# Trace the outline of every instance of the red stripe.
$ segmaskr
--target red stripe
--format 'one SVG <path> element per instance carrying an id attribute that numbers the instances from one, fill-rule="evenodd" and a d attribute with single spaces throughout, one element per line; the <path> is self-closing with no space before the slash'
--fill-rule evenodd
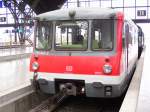
<path id="1" fill-rule="evenodd" d="M 39 55 L 38 58 L 37 62 L 38 62 L 40 66 L 38 70 L 38 72 L 56 73 L 67 73 L 81 74 L 98 75 L 103 74 L 104 76 L 103 69 L 104 64 L 109 63 L 111 66 L 112 64 L 113 69 L 112 73 L 108 75 L 118 75 L 119 73 L 118 66 L 119 58 L 116 56 L 106 57 L 98 56 L 49 56 Z M 33 71 L 32 68 L 31 64 L 35 61 L 34 54 L 33 54 L 31 58 L 30 66 L 30 70 Z M 110 61 L 108 62 L 105 61 L 107 57 Z M 72 69 L 73 70 L 68 70 L 68 69 Z M 66 68 L 69 67 L 71 68 Z"/>

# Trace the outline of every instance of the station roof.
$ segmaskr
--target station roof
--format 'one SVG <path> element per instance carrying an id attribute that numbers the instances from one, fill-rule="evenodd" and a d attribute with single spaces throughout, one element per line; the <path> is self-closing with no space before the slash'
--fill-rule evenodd
<path id="1" fill-rule="evenodd" d="M 39 14 L 50 11 L 61 8 L 61 6 L 68 0 L 24 0 L 24 2 L 28 4 L 33 10 L 36 14 Z"/>

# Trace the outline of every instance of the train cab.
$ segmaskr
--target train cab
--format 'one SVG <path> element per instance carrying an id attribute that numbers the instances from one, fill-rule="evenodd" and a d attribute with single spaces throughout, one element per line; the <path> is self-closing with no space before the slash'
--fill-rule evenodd
<path id="1" fill-rule="evenodd" d="M 72 91 L 72 95 L 78 95 L 83 94 L 88 97 L 117 97 L 121 95 L 124 91 L 126 89 L 128 80 L 131 76 L 129 74 L 133 68 L 136 62 L 138 54 L 138 37 L 137 26 L 130 20 L 125 18 L 124 14 L 122 12 L 107 8 L 106 9 L 96 8 L 89 9 L 81 8 L 75 9 L 61 9 L 45 13 L 38 15 L 35 19 L 35 34 L 34 32 L 35 42 L 34 51 L 31 57 L 30 65 L 30 69 L 34 74 L 34 78 L 38 83 L 41 89 L 44 93 L 55 94 L 63 88 L 67 88 L 68 92 Z"/>

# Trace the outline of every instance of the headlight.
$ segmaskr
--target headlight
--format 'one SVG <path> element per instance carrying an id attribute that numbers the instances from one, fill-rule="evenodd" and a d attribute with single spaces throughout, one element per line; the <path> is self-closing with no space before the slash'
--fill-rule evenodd
<path id="1" fill-rule="evenodd" d="M 103 72 L 106 74 L 108 74 L 112 72 L 112 66 L 108 64 L 105 64 L 103 67 Z"/>
<path id="2" fill-rule="evenodd" d="M 38 62 L 33 62 L 32 64 L 32 68 L 33 70 L 37 70 L 39 67 L 39 66 Z"/>

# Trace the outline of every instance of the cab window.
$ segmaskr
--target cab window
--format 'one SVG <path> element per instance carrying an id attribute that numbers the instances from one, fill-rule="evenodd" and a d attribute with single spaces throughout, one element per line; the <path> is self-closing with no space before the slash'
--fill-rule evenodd
<path id="1" fill-rule="evenodd" d="M 112 50 L 113 46 L 113 34 L 114 30 L 113 25 L 113 20 L 107 20 L 109 19 L 104 20 L 100 19 L 98 20 L 93 20 L 92 25 L 92 50 Z"/>
<path id="2" fill-rule="evenodd" d="M 43 21 L 39 21 L 41 22 L 37 22 L 37 25 L 35 29 L 37 29 L 35 31 L 36 45 L 36 49 L 39 49 L 46 50 L 51 48 L 52 32 L 52 23 L 51 22 Z"/>
<path id="3" fill-rule="evenodd" d="M 56 24 L 55 41 L 55 50 L 85 50 L 87 49 L 87 45 L 88 31 L 88 23 L 87 21 L 83 21 L 82 19 L 82 21 L 78 20 L 79 21 L 57 21 Z"/>

